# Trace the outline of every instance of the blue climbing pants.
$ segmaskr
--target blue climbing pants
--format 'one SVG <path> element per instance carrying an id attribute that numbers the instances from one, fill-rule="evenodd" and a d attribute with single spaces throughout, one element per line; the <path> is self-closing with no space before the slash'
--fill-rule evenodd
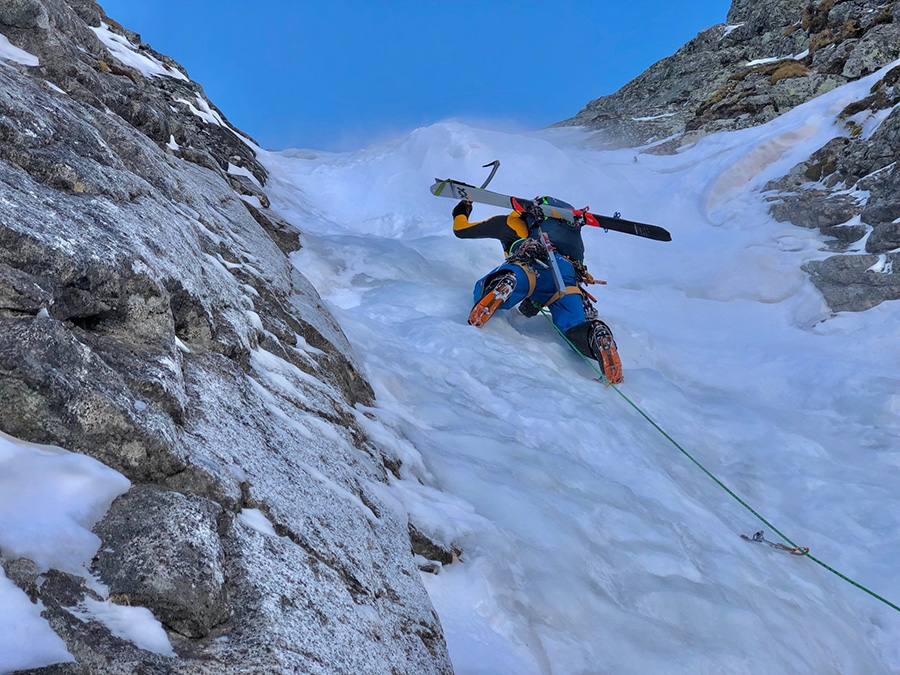
<path id="1" fill-rule="evenodd" d="M 576 284 L 574 268 L 569 260 L 559 254 L 555 254 L 566 288 L 565 294 L 561 295 L 557 289 L 552 270 L 548 265 L 546 269 L 538 265 L 528 266 L 515 263 L 505 263 L 487 274 L 476 283 L 474 290 L 474 302 L 476 303 L 483 297 L 485 284 L 495 276 L 506 271 L 512 271 L 516 277 L 516 284 L 513 292 L 500 309 L 510 309 L 526 298 L 549 308 L 554 323 L 563 333 L 587 320 L 585 314 L 581 293 Z"/>

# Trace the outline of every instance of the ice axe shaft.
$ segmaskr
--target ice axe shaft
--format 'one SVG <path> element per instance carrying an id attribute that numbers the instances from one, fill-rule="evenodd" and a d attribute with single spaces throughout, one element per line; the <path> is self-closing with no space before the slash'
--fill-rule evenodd
<path id="1" fill-rule="evenodd" d="M 483 165 L 483 168 L 486 168 L 490 166 L 493 167 L 488 177 L 481 186 L 481 190 L 482 189 L 486 188 L 493 178 L 497 171 L 500 165 L 500 160 L 495 160 L 487 164 Z"/>

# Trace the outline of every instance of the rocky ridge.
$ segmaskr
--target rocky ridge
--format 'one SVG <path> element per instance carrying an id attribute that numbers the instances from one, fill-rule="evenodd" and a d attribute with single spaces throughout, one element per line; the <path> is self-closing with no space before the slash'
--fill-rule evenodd
<path id="1" fill-rule="evenodd" d="M 45 608 L 43 613 L 76 661 L 43 668 L 44 673 L 449 673 L 451 669 L 440 625 L 413 564 L 408 524 L 385 488 L 397 462 L 367 436 L 362 423 L 373 396 L 350 345 L 310 284 L 286 257 L 300 246 L 296 228 L 269 211 L 257 143 L 233 127 L 180 66 L 107 17 L 93 0 L 9 0 L 0 5 L 0 34 L 25 57 L 0 59 L 0 428 L 15 437 L 90 455 L 127 476 L 133 484 L 95 528 L 103 543 L 91 569 L 108 589 L 110 602 L 147 607 L 164 626 L 177 656 L 157 655 L 115 635 L 102 622 L 84 617 L 84 602 L 104 599 L 84 579 L 56 570 L 39 570 L 27 559 L 1 559 L 6 576 Z"/>
<path id="2" fill-rule="evenodd" d="M 615 93 L 591 101 L 576 116 L 559 124 L 576 125 L 598 130 L 592 141 L 603 148 L 634 147 L 648 153 L 672 153 L 712 132 L 746 128 L 767 122 L 804 102 L 878 70 L 900 58 L 900 3 L 871 0 L 733 0 L 725 23 L 711 27 Z M 873 86 L 869 96 L 851 105 L 841 114 L 846 135 L 829 143 L 785 177 L 766 186 L 773 216 L 802 227 L 818 228 L 826 238 L 823 246 L 838 254 L 807 264 L 807 271 L 833 311 L 862 311 L 887 300 L 900 299 L 900 276 L 892 274 L 900 243 L 900 198 L 895 186 L 900 177 L 895 168 L 900 157 L 898 138 L 900 90 L 897 86 L 900 70 L 894 68 Z"/>

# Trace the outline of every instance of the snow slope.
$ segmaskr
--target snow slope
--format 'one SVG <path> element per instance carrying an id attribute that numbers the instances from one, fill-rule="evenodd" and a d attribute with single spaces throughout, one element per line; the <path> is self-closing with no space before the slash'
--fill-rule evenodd
<path id="1" fill-rule="evenodd" d="M 895 368 L 900 305 L 891 302 L 864 313 L 832 316 L 799 266 L 826 256 L 819 234 L 771 220 L 760 188 L 844 130 L 834 120 L 843 105 L 865 95 L 877 74 L 821 97 L 759 128 L 710 136 L 675 157 L 591 150 L 588 135 L 575 129 L 514 135 L 443 122 L 391 142 L 346 155 L 294 150 L 265 156 L 274 207 L 303 228 L 295 263 L 317 286 L 361 356 L 377 395 L 378 406 L 359 416 L 384 447 L 405 463 L 394 490 L 418 528 L 463 550 L 461 561 L 423 577 L 443 623 L 455 668 L 460 673 L 900 673 L 900 614 L 809 560 L 740 539 L 762 528 L 771 541 L 780 539 L 697 468 L 613 390 L 591 380 L 595 373 L 560 341 L 546 320 L 502 313 L 480 331 L 465 324 L 474 281 L 502 260 L 498 242 L 455 240 L 450 228 L 453 202 L 433 197 L 427 189 L 436 176 L 481 182 L 491 159 L 504 163 L 491 188 L 525 197 L 546 194 L 671 229 L 674 241 L 662 243 L 596 230 L 586 231 L 587 262 L 594 276 L 610 283 L 595 289 L 600 313 L 616 334 L 627 377 L 620 390 L 759 513 L 822 560 L 892 601 L 900 602 L 900 491 L 900 381 Z M 477 204 L 473 219 L 499 212 Z"/>

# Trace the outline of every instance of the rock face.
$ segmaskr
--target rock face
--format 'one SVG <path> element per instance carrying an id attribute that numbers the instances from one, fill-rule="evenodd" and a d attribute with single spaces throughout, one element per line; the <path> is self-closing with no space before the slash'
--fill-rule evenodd
<path id="1" fill-rule="evenodd" d="M 633 147 L 659 142 L 654 152 L 671 152 L 713 131 L 747 128 L 766 122 L 813 97 L 872 72 L 900 57 L 900 23 L 894 22 L 900 13 L 900 4 L 853 0 L 824 0 L 810 3 L 805 0 L 733 0 L 726 22 L 701 32 L 672 56 L 662 60 L 614 94 L 590 101 L 577 115 L 559 125 L 577 125 L 604 131 L 595 138 L 600 147 Z"/>
<path id="2" fill-rule="evenodd" d="M 772 213 L 776 219 L 819 230 L 830 239 L 825 243 L 839 254 L 821 261 L 810 262 L 805 268 L 833 311 L 864 311 L 885 301 L 900 299 L 900 274 L 895 274 L 894 262 L 900 248 L 900 173 L 896 169 L 900 154 L 900 66 L 896 66 L 872 86 L 869 96 L 848 106 L 840 115 L 847 131 L 847 137 L 834 139 L 792 170 L 788 175 L 765 186 L 772 191 Z M 875 130 L 863 132 L 863 125 L 872 126 Z"/>
<path id="3" fill-rule="evenodd" d="M 254 141 L 232 127 L 181 67 L 105 16 L 92 0 L 8 0 L 0 4 L 0 32 L 28 58 L 0 60 L 0 426 L 12 436 L 88 454 L 125 474 L 135 486 L 116 501 L 96 530 L 103 542 L 92 568 L 109 590 L 111 602 L 147 607 L 167 630 L 176 658 L 142 650 L 82 613 L 84 602 L 101 599 L 81 580 L 53 570 L 39 577 L 26 561 L 2 560 L 8 576 L 46 608 L 44 614 L 78 662 L 45 668 L 43 672 L 82 673 L 180 672 L 451 673 L 441 628 L 417 574 L 405 518 L 385 501 L 386 460 L 356 422 L 373 396 L 351 347 L 307 280 L 285 257 L 299 246 L 296 228 L 267 211 L 266 176 Z"/>
<path id="4" fill-rule="evenodd" d="M 191 494 L 185 494 L 147 485 L 138 485 L 121 497 L 95 530 L 105 544 L 95 558 L 95 568 L 117 601 L 150 608 L 160 620 L 182 635 L 195 638 L 205 637 L 230 618 L 228 593 L 225 584 L 225 555 L 218 529 L 225 510 L 217 503 Z"/>
<path id="5" fill-rule="evenodd" d="M 672 56 L 662 60 L 614 94 L 591 101 L 580 113 L 560 125 L 581 125 L 599 131 L 592 141 L 604 148 L 645 146 L 643 152 L 670 153 L 712 132 L 745 128 L 762 124 L 808 100 L 874 72 L 900 58 L 900 3 L 869 0 L 733 0 L 726 23 L 706 29 Z M 773 216 L 803 227 L 819 228 L 829 239 L 827 246 L 842 256 L 808 264 L 808 271 L 833 311 L 862 311 L 887 300 L 900 299 L 900 277 L 894 277 L 892 261 L 900 243 L 900 196 L 896 188 L 900 178 L 895 166 L 900 156 L 899 68 L 890 71 L 872 89 L 869 96 L 849 106 L 842 114 L 847 136 L 831 142 L 781 180 L 770 183 Z M 866 254 L 853 256 L 851 249 L 862 246 Z"/>

